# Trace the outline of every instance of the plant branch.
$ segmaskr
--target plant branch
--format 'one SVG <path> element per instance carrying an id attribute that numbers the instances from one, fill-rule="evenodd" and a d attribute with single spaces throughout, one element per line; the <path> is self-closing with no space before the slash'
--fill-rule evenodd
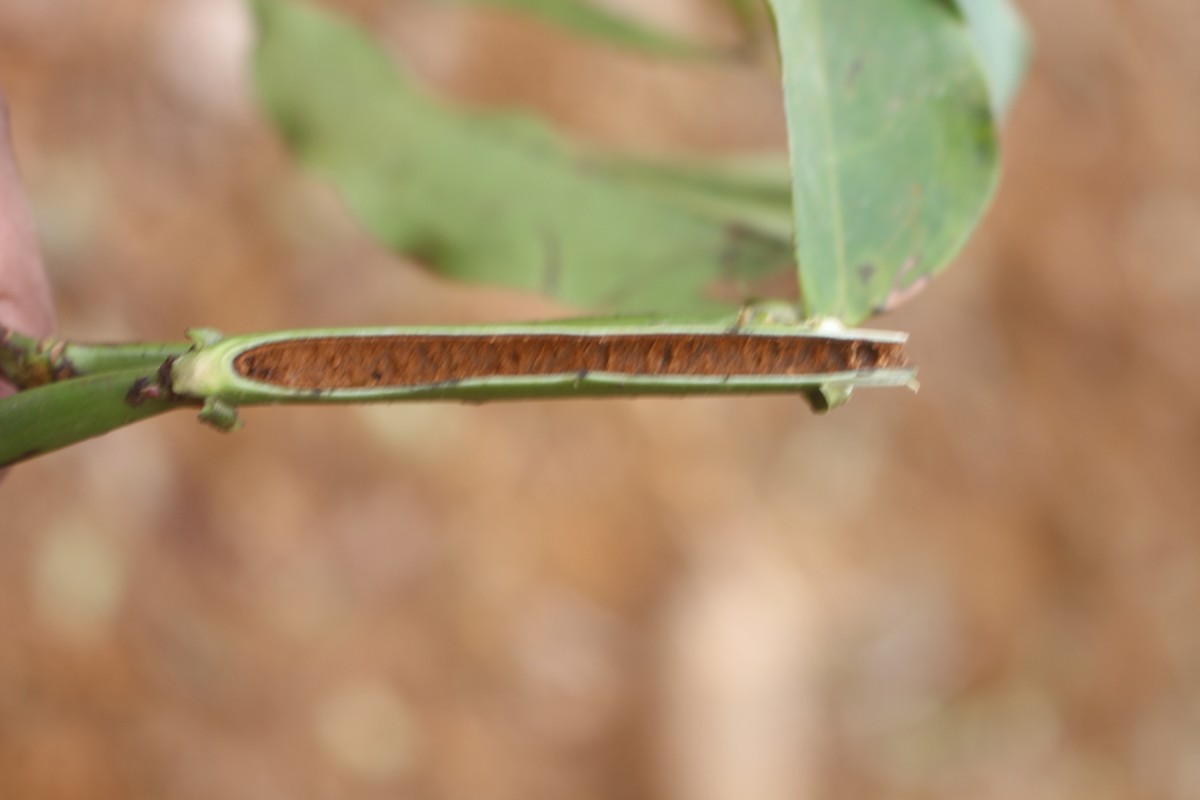
<path id="1" fill-rule="evenodd" d="M 0 467 L 7 466 L 165 412 L 189 403 L 185 399 L 173 396 L 163 390 L 161 377 L 157 369 L 128 369 L 59 381 L 20 392 L 0 400 Z"/>
<path id="2" fill-rule="evenodd" d="M 84 376 L 136 368 L 155 368 L 169 358 L 184 353 L 191 346 L 190 342 L 168 343 L 102 344 L 75 343 L 51 338 L 41 339 L 24 335 L 0 325 L 0 375 L 20 389 L 30 389 L 50 383 Z"/>
<path id="3" fill-rule="evenodd" d="M 583 319 L 488 325 L 296 330 L 227 337 L 210 330 L 189 331 L 193 343 L 88 345 L 31 338 L 0 330 L 0 373 L 26 389 L 0 401 L 0 466 L 14 463 L 181 406 L 200 407 L 200 419 L 225 431 L 238 427 L 237 408 L 244 405 L 353 403 L 440 400 L 471 402 L 563 398 L 785 393 L 802 395 L 817 412 L 843 404 L 854 388 L 874 386 L 915 387 L 915 372 L 904 355 L 905 334 L 802 324 L 771 306 L 746 309 L 736 317 L 705 321 L 609 319 Z"/>

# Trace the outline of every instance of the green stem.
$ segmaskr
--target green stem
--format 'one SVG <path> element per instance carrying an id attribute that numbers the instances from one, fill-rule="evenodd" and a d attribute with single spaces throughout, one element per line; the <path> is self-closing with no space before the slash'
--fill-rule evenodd
<path id="1" fill-rule="evenodd" d="M 181 406 L 182 400 L 165 395 L 161 390 L 158 369 L 128 369 L 62 381 L 20 392 L 0 400 L 0 467 L 7 466 L 165 412 Z"/>
<path id="2" fill-rule="evenodd" d="M 191 342 L 171 343 L 100 344 L 75 343 L 54 339 L 39 339 L 21 334 L 0 326 L 0 375 L 19 388 L 28 389 L 61 380 L 127 369 L 156 367 L 170 357 L 180 355 L 191 347 Z"/>

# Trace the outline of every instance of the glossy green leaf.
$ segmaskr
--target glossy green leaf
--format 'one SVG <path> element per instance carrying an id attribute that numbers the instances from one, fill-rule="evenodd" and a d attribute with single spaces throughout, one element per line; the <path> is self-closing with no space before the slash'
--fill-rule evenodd
<path id="1" fill-rule="evenodd" d="M 441 0 L 441 3 L 499 8 L 530 14 L 574 33 L 616 46 L 660 56 L 687 57 L 713 55 L 713 51 L 701 45 L 656 29 L 622 14 L 614 13 L 588 0 Z"/>
<path id="2" fill-rule="evenodd" d="M 469 113 L 440 103 L 420 92 L 362 33 L 322 10 L 286 0 L 254 0 L 260 38 L 254 61 L 261 97 L 299 160 L 336 185 L 360 221 L 387 245 L 452 278 L 539 291 L 574 305 L 625 311 L 704 311 L 736 305 L 760 280 L 793 268 L 789 237 L 770 236 L 720 215 L 698 211 L 646 186 L 611 173 L 568 147 L 547 129 L 527 118 Z"/>
<path id="3" fill-rule="evenodd" d="M 798 260 L 805 312 L 811 316 L 832 316 L 853 325 L 913 293 L 957 252 L 977 222 L 993 190 L 998 170 L 996 128 L 975 41 L 953 3 L 930 0 L 772 0 L 780 43 L 792 165 Z"/>

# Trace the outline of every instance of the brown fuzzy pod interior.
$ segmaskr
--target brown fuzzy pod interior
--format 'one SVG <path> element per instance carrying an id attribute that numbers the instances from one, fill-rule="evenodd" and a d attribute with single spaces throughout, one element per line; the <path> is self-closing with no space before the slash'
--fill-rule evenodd
<path id="1" fill-rule="evenodd" d="M 806 375 L 906 366 L 902 345 L 890 342 L 833 338 L 739 334 L 625 334 L 590 336 L 559 334 L 417 335 L 308 338 L 265 343 L 238 354 L 233 365 L 238 374 L 250 380 L 300 390 L 354 389 L 418 386 L 492 377 L 567 375 L 600 372 L 639 376 L 761 376 Z"/>

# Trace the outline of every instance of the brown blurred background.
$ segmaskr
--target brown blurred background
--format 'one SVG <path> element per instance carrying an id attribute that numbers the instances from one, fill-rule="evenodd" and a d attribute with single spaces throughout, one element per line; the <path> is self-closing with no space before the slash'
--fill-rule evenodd
<path id="1" fill-rule="evenodd" d="M 236 436 L 219 436 L 180 413 L 18 467 L 0 487 L 0 798 L 371 798 L 779 800 L 786 798 L 1200 798 L 1200 326 L 1200 4 L 1192 0 L 1024 0 L 1038 48 L 1031 76 L 1006 129 L 1007 172 L 993 212 L 957 265 L 910 305 L 876 324 L 912 331 L 922 393 L 870 392 L 823 419 L 790 398 L 252 410 Z M 240 331 L 285 327 L 531 318 L 565 312 L 533 299 L 444 284 L 382 251 L 359 231 L 330 192 L 296 170 L 250 100 L 242 68 L 251 33 L 237 0 L 4 0 L 0 5 L 0 74 L 59 305 L 62 335 L 83 339 L 177 339 L 190 324 Z M 618 147 L 706 153 L 783 145 L 778 90 L 768 68 L 682 66 L 614 55 L 531 23 L 404 2 L 344 2 L 430 85 L 470 103 L 535 105 L 573 134 Z M 717 42 L 734 37 L 716 2 L 629 0 L 619 4 L 662 25 Z"/>

